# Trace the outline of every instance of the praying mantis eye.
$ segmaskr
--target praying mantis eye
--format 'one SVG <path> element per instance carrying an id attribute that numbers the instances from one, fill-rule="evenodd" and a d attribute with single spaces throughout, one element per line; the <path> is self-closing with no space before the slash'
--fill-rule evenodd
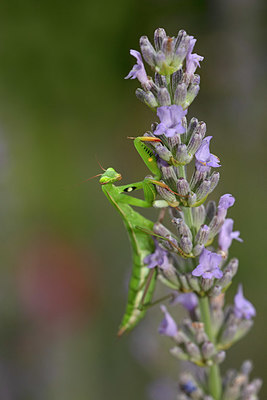
<path id="1" fill-rule="evenodd" d="M 128 193 L 134 191 L 136 188 L 136 186 L 130 186 L 132 187 L 128 187 L 124 189 L 125 190 L 123 191 Z"/>

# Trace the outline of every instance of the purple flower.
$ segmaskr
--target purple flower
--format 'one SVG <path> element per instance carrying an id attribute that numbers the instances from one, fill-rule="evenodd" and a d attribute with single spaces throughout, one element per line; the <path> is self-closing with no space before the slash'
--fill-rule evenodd
<path id="1" fill-rule="evenodd" d="M 239 239 L 240 232 L 238 231 L 234 231 L 233 233 L 233 223 L 234 223 L 233 219 L 227 218 L 229 219 L 226 219 L 220 231 L 218 240 L 220 248 L 222 251 L 227 252 L 230 247 L 232 243 L 232 240 L 235 239 L 239 241 L 239 242 L 243 242 L 243 241 L 240 237 Z"/>
<path id="2" fill-rule="evenodd" d="M 205 279 L 210 279 L 214 277 L 215 278 L 220 279 L 223 275 L 223 274 L 219 267 L 220 264 L 222 259 L 221 255 L 216 254 L 211 252 L 206 249 L 204 249 L 199 258 L 199 265 L 193 270 L 192 275 L 195 276 L 201 276 Z"/>
<path id="3" fill-rule="evenodd" d="M 256 311 L 254 307 L 249 301 L 244 298 L 243 293 L 242 285 L 240 284 L 238 287 L 238 291 L 234 299 L 234 312 L 236 317 L 240 319 L 244 318 L 245 319 L 250 319 L 254 316 L 256 315 Z"/>
<path id="4" fill-rule="evenodd" d="M 194 74 L 197 67 L 200 67 L 200 61 L 203 61 L 204 57 L 200 56 L 197 54 L 196 53 L 192 54 L 193 49 L 196 42 L 196 38 L 195 40 L 193 36 L 190 36 L 190 42 L 186 58 L 186 72 L 189 74 Z"/>
<path id="5" fill-rule="evenodd" d="M 165 306 L 163 306 L 162 304 L 161 309 L 164 314 L 164 317 L 159 326 L 158 331 L 161 335 L 165 335 L 168 336 L 173 337 L 176 335 L 178 328 L 176 324 L 176 323 L 168 312 Z"/>
<path id="6" fill-rule="evenodd" d="M 151 269 L 152 268 L 159 267 L 164 270 L 164 269 L 168 269 L 170 267 L 170 263 L 168 257 L 168 252 L 159 246 L 157 241 L 155 241 L 155 252 L 149 255 L 144 258 L 144 263 L 148 265 L 146 266 Z"/>
<path id="7" fill-rule="evenodd" d="M 185 132 L 185 128 L 182 125 L 181 121 L 183 117 L 187 114 L 187 110 L 183 110 L 182 106 L 175 105 L 167 106 L 158 107 L 157 114 L 160 119 L 161 123 L 157 125 L 157 127 L 153 134 L 160 135 L 165 134 L 166 137 L 172 137 L 176 134 L 180 134 Z"/>
<path id="8" fill-rule="evenodd" d="M 146 73 L 140 52 L 139 52 L 135 50 L 130 50 L 130 54 L 136 58 L 137 60 L 137 64 L 134 65 L 132 69 L 129 73 L 125 78 L 126 79 L 133 79 L 137 78 L 140 82 L 142 85 L 147 86 L 147 85 L 149 82 L 149 80 Z"/>
<path id="9" fill-rule="evenodd" d="M 183 307 L 189 311 L 189 312 L 194 310 L 198 305 L 198 300 L 197 296 L 193 293 L 183 293 L 174 298 L 174 300 L 170 303 L 173 305 L 178 303 L 182 305 Z"/>
<path id="10" fill-rule="evenodd" d="M 211 166 L 212 167 L 220 167 L 219 161 L 220 163 L 220 161 L 218 157 L 210 153 L 209 146 L 210 141 L 212 138 L 212 136 L 207 136 L 209 137 L 204 138 L 199 148 L 195 154 L 196 160 L 196 169 L 202 172 L 209 171 Z"/>
<path id="11" fill-rule="evenodd" d="M 225 218 L 227 213 L 227 209 L 232 206 L 235 202 L 235 198 L 230 194 L 226 194 L 222 196 L 220 198 L 217 210 L 217 216 L 222 219 L 224 219 Z"/>
<path id="12" fill-rule="evenodd" d="M 195 53 L 187 56 L 186 61 L 186 72 L 189 74 L 194 74 L 198 66 L 199 68 L 200 66 L 200 61 L 203 61 L 204 57 L 201 56 Z"/>

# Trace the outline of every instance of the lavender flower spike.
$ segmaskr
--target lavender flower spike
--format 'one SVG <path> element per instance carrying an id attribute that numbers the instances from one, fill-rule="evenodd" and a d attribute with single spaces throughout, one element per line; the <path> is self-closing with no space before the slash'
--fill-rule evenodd
<path id="1" fill-rule="evenodd" d="M 243 242 L 243 241 L 240 237 L 239 239 L 240 232 L 238 231 L 234 231 L 233 233 L 233 223 L 234 223 L 233 219 L 227 218 L 229 219 L 226 219 L 220 231 L 218 240 L 219 244 L 221 250 L 226 253 L 230 247 L 232 243 L 232 240 L 235 239 L 239 241 L 239 242 Z"/>
<path id="2" fill-rule="evenodd" d="M 162 335 L 173 337 L 175 336 L 178 330 L 178 328 L 175 322 L 171 316 L 168 312 L 165 306 L 163 306 L 162 304 L 161 309 L 164 314 L 164 319 L 162 320 L 158 329 L 158 332 Z"/>
<path id="3" fill-rule="evenodd" d="M 132 69 L 129 73 L 125 78 L 126 79 L 133 79 L 137 78 L 144 87 L 148 87 L 150 86 L 150 82 L 146 73 L 145 69 L 140 52 L 139 52 L 135 50 L 130 50 L 130 54 L 136 58 L 137 59 L 137 63 L 134 65 Z"/>
<path id="4" fill-rule="evenodd" d="M 196 160 L 196 169 L 202 172 L 210 171 L 210 167 L 220 167 L 219 161 L 220 163 L 220 161 L 218 157 L 210 153 L 209 146 L 210 141 L 212 138 L 212 136 L 207 136 L 209 137 L 204 138 L 199 148 L 195 154 Z"/>
<path id="5" fill-rule="evenodd" d="M 151 269 L 157 267 L 159 267 L 164 270 L 164 269 L 168 269 L 170 266 L 170 264 L 168 256 L 168 252 L 160 247 L 157 242 L 155 239 L 155 252 L 149 255 L 144 258 L 144 263 L 148 265 L 146 266 Z"/>
<path id="6" fill-rule="evenodd" d="M 199 258 L 199 260 L 200 264 L 192 271 L 192 275 L 195 276 L 201 276 L 205 279 L 209 279 L 214 278 L 220 279 L 223 275 L 222 271 L 220 270 L 219 266 L 222 260 L 222 256 L 205 249 L 204 249 Z"/>
<path id="7" fill-rule="evenodd" d="M 242 285 L 240 284 L 238 288 L 238 291 L 234 299 L 234 312 L 236 317 L 240 319 L 244 318 L 248 320 L 252 318 L 252 317 L 256 315 L 256 311 L 254 307 L 248 300 L 244 298 Z"/>
<path id="8" fill-rule="evenodd" d="M 232 206 L 235 202 L 235 198 L 230 194 L 226 194 L 222 196 L 221 197 L 219 201 L 217 212 L 217 216 L 221 219 L 223 219 L 225 218 L 227 213 L 227 209 Z"/>
<path id="9" fill-rule="evenodd" d="M 187 114 L 187 110 L 183 110 L 182 106 L 174 105 L 166 106 L 158 107 L 157 114 L 160 119 L 161 123 L 159 124 L 154 132 L 155 135 L 160 135 L 165 134 L 166 137 L 172 137 L 178 134 L 184 133 L 185 129 L 182 125 L 182 118 Z"/>

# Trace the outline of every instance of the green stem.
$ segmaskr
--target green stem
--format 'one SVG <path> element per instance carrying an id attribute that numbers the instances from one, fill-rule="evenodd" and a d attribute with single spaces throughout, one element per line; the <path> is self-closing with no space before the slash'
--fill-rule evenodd
<path id="1" fill-rule="evenodd" d="M 212 395 L 215 400 L 221 400 L 221 380 L 219 366 L 215 364 L 209 367 L 209 380 L 208 382 L 210 394 Z M 211 342 L 215 343 L 214 332 L 213 334 L 210 312 L 209 301 L 207 296 L 199 298 L 199 305 L 201 314 L 201 318 L 204 323 L 205 330 Z"/>

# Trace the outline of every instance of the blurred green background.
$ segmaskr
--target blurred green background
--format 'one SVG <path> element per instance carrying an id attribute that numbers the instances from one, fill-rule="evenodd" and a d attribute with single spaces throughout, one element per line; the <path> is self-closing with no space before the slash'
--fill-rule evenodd
<path id="1" fill-rule="evenodd" d="M 222 179 L 213 197 L 216 201 L 223 193 L 232 193 L 238 200 L 229 215 L 235 219 L 235 228 L 240 229 L 244 244 L 234 243 L 230 253 L 240 258 L 239 274 L 229 292 L 228 301 L 232 299 L 239 281 L 243 282 L 245 294 L 258 309 L 254 328 L 245 339 L 230 350 L 223 367 L 239 367 L 243 359 L 252 358 L 255 364 L 254 375 L 267 378 L 265 345 L 267 324 L 265 243 L 266 227 L 266 151 L 266 52 L 266 2 L 262 0 L 180 0 L 48 1 L 44 2 L 3 0 L 0 4 L 0 159 L 1 213 L 0 338 L 0 399 L 39 400 L 137 399 L 173 400 L 178 370 L 177 362 L 168 355 L 169 342 L 155 333 L 161 316 L 156 308 L 150 311 L 147 318 L 134 333 L 117 340 L 116 331 L 125 306 L 126 283 L 131 263 L 130 247 L 121 220 L 102 193 L 96 179 L 79 185 L 84 180 L 100 172 L 97 159 L 106 167 L 112 166 L 123 175 L 125 183 L 141 179 L 148 173 L 127 137 L 143 134 L 153 120 L 152 112 L 136 99 L 134 93 L 138 82 L 123 80 L 135 62 L 129 54 L 129 48 L 138 49 L 138 38 L 144 34 L 152 38 L 155 27 L 164 27 L 171 36 L 182 28 L 197 38 L 196 52 L 205 57 L 201 70 L 201 92 L 189 110 L 189 117 L 195 116 L 207 122 L 208 134 L 213 136 L 212 151 L 220 157 Z M 260 398 L 266 398 L 267 392 L 263 387 Z"/>

